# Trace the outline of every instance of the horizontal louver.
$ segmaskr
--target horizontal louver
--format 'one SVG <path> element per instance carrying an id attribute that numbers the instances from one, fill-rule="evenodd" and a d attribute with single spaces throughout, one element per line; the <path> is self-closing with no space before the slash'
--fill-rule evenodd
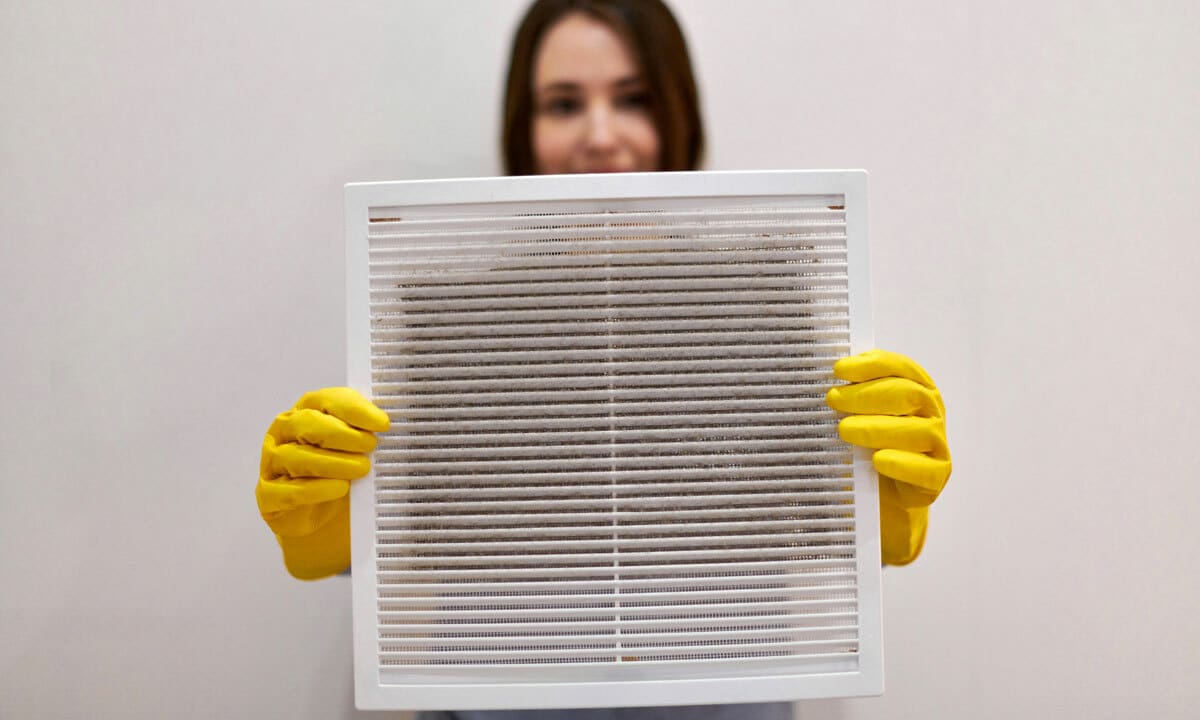
<path id="1" fill-rule="evenodd" d="M 373 477 L 376 655 L 380 676 L 445 683 L 620 679 L 630 666 L 668 678 L 736 678 L 759 672 L 821 672 L 855 667 L 860 648 L 858 562 L 852 452 L 837 436 L 837 417 L 824 403 L 835 361 L 851 349 L 845 198 L 825 195 L 590 202 L 557 201 L 371 208 L 367 236 L 371 395 L 393 420 L 375 452 Z"/>

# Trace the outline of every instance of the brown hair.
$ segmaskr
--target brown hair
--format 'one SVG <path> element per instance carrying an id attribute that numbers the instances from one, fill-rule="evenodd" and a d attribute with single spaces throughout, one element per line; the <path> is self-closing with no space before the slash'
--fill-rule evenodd
<path id="1" fill-rule="evenodd" d="M 582 12 L 608 25 L 628 43 L 643 74 L 650 97 L 650 109 L 661 143 L 661 170 L 695 170 L 699 166 L 704 144 L 697 91 L 685 39 L 673 15 L 661 0 L 536 0 L 527 12 L 515 34 L 508 75 L 503 120 L 503 145 L 505 168 L 508 175 L 528 175 L 537 173 L 532 146 L 532 126 L 534 103 L 532 80 L 534 62 L 542 37 L 548 29 L 564 16 L 573 12 Z"/>

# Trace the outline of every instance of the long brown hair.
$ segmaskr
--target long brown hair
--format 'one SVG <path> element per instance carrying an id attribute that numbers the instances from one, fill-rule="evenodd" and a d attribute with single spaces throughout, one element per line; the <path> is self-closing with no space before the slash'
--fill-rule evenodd
<path id="1" fill-rule="evenodd" d="M 685 39 L 675 18 L 661 0 L 537 0 L 529 9 L 515 34 L 508 74 L 503 121 L 503 147 L 506 172 L 510 175 L 528 175 L 537 173 L 532 144 L 532 125 L 534 110 L 532 79 L 534 62 L 542 37 L 548 29 L 564 16 L 573 12 L 582 12 L 610 26 L 630 47 L 643 74 L 650 97 L 650 109 L 661 144 L 661 170 L 696 170 L 703 154 L 704 142 L 698 95 Z"/>

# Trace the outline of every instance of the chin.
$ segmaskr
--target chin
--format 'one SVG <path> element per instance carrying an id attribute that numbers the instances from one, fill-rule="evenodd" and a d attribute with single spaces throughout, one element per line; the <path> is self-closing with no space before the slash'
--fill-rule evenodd
<path id="1" fill-rule="evenodd" d="M 585 167 L 577 172 L 584 173 L 600 174 L 609 173 L 619 173 L 636 172 L 637 168 L 633 167 L 609 165 L 603 166 L 593 166 Z"/>

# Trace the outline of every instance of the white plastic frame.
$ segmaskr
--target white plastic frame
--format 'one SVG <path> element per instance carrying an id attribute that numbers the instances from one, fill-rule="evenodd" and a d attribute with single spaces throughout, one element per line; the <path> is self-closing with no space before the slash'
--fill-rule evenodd
<path id="1" fill-rule="evenodd" d="M 872 695 L 883 693 L 879 526 L 876 479 L 867 450 L 856 449 L 854 465 L 858 591 L 859 667 L 853 671 L 798 675 L 773 675 L 711 679 L 482 684 L 382 684 L 378 670 L 378 633 L 375 583 L 374 474 L 354 483 L 351 493 L 351 528 L 354 595 L 353 610 L 356 704 L 359 709 L 513 709 L 702 704 L 786 701 L 814 698 Z M 852 354 L 872 348 L 867 235 L 867 172 L 859 170 L 814 170 L 802 171 L 697 172 L 614 175 L 543 176 L 362 183 L 345 186 L 345 223 L 347 243 L 347 299 L 348 385 L 371 396 L 368 237 L 370 210 L 377 207 L 456 205 L 466 203 L 722 196 L 840 195 L 845 196 Z"/>

